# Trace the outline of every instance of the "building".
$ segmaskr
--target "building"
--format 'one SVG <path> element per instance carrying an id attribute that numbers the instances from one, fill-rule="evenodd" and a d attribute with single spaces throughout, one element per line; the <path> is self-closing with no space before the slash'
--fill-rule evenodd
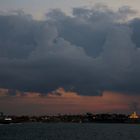
<path id="1" fill-rule="evenodd" d="M 137 112 L 133 112 L 129 117 L 131 119 L 138 119 L 140 117 L 135 113 Z"/>

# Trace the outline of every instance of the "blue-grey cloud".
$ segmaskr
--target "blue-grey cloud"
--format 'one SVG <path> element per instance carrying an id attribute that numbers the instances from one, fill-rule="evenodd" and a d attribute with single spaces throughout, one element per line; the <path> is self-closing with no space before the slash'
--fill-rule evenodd
<path id="1" fill-rule="evenodd" d="M 48 92 L 54 90 L 59 87 L 64 87 L 65 89 L 72 90 L 84 95 L 90 94 L 91 95 L 100 95 L 105 90 L 119 91 L 126 93 L 139 93 L 140 89 L 139 81 L 140 77 L 140 68 L 139 64 L 140 54 L 138 37 L 139 33 L 140 19 L 135 19 L 129 20 L 129 16 L 133 15 L 135 12 L 126 7 L 120 8 L 116 13 L 106 7 L 102 7 L 98 8 L 94 7 L 93 9 L 79 8 L 74 8 L 72 16 L 69 16 L 59 10 L 54 10 L 47 14 L 46 19 L 41 21 L 34 20 L 31 16 L 23 14 L 0 15 L 0 70 L 0 87 L 4 88 L 17 89 L 25 91 L 33 91 Z"/>

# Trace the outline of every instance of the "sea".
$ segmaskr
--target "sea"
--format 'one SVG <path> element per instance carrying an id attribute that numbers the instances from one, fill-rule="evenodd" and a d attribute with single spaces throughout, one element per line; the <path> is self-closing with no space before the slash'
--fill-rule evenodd
<path id="1" fill-rule="evenodd" d="M 140 140 L 140 124 L 106 124 L 86 123 L 38 123 L 26 123 L 24 124 L 8 124 L 0 125 L 0 140 Z"/>

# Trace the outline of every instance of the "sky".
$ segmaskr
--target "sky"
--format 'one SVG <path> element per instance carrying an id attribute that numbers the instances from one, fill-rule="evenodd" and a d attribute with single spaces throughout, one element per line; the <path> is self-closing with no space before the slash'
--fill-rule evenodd
<path id="1" fill-rule="evenodd" d="M 47 13 L 49 10 L 58 8 L 66 12 L 66 13 L 70 13 L 72 10 L 72 8 L 79 7 L 91 7 L 95 5 L 96 4 L 101 4 L 109 6 L 110 8 L 117 9 L 121 7 L 122 6 L 129 6 L 134 9 L 138 11 L 139 11 L 139 7 L 140 1 L 138 0 L 102 0 L 0 0 L 0 10 L 3 11 L 23 10 L 27 13 L 29 13 L 33 15 L 36 19 L 40 19 L 44 18 L 44 13 Z"/>
<path id="2" fill-rule="evenodd" d="M 97 113 L 107 112 L 114 113 L 130 113 L 133 111 L 140 113 L 140 67 L 139 63 L 140 57 L 140 42 L 139 38 L 140 34 L 140 19 L 139 14 L 140 10 L 138 6 L 140 3 L 138 0 L 133 1 L 127 0 L 100 0 L 96 1 L 86 0 L 59 0 L 59 2 L 55 0 L 0 0 L 0 110 L 7 114 L 30 114 L 39 115 L 37 114 L 80 113 L 90 112 Z"/>

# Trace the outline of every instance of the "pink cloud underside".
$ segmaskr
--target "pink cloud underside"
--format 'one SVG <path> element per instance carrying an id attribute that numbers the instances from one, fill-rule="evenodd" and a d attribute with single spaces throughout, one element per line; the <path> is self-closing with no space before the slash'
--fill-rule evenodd
<path id="1" fill-rule="evenodd" d="M 140 96 L 138 95 L 126 95 L 121 93 L 105 91 L 102 96 L 82 96 L 76 93 L 77 92 L 66 91 L 62 88 L 60 88 L 55 91 L 44 95 L 40 93 L 30 92 L 25 92 L 15 91 L 15 94 L 11 94 L 8 89 L 0 89 L 0 110 L 9 114 L 29 114 L 33 115 L 46 114 L 69 113 L 73 113 L 75 114 L 80 113 L 91 112 L 95 113 L 108 112 L 115 113 L 120 112 L 128 112 L 132 111 L 132 108 L 130 108 L 131 104 L 136 103 L 137 103 L 137 107 L 139 107 Z"/>

